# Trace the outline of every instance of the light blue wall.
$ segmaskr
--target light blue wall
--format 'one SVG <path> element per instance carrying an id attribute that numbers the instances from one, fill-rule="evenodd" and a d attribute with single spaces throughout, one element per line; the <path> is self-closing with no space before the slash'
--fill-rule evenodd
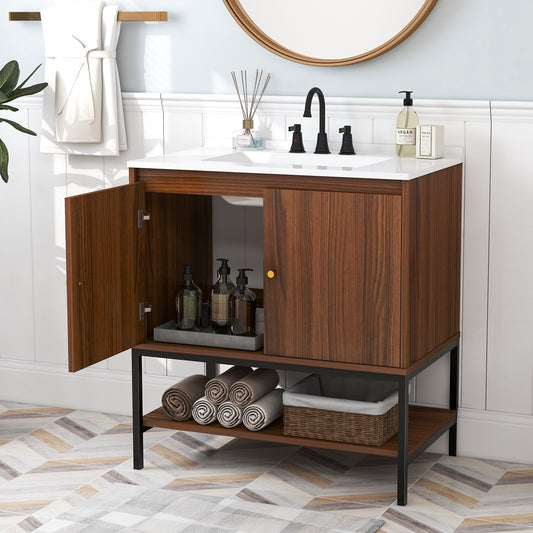
<path id="1" fill-rule="evenodd" d="M 273 74 L 268 93 L 276 95 L 304 95 L 312 85 L 319 85 L 327 96 L 382 97 L 395 97 L 400 89 L 412 89 L 418 98 L 520 100 L 533 100 L 533 46 L 530 35 L 533 16 L 533 0 L 439 0 L 435 8 L 423 25 L 406 41 L 389 53 L 364 63 L 343 67 L 313 67 L 290 62 L 266 51 L 244 33 L 228 13 L 221 0 L 120 0 L 122 10 L 168 10 L 170 20 L 165 23 L 123 23 L 118 52 L 118 60 L 123 90 L 136 92 L 233 93 L 230 70 L 263 68 Z M 17 57 L 25 73 L 43 60 L 42 32 L 39 23 L 7 22 L 7 10 L 37 10 L 52 4 L 52 0 L 3 0 L 0 21 L 0 58 L 2 62 Z"/>

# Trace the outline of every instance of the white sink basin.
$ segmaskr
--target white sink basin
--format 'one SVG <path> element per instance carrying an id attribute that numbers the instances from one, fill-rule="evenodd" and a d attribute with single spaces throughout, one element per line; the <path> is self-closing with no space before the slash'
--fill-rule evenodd
<path id="1" fill-rule="evenodd" d="M 273 167 L 280 169 L 286 168 L 290 169 L 295 168 L 316 167 L 350 169 L 364 167 L 392 159 L 392 156 L 356 155 L 322 154 L 306 153 L 292 153 L 266 150 L 264 151 L 234 151 L 224 154 L 203 158 L 203 161 L 211 163 L 221 163 L 250 166 Z"/>

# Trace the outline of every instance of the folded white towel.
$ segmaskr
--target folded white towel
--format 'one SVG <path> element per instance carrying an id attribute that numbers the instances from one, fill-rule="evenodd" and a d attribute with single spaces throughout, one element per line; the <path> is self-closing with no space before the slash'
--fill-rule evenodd
<path id="1" fill-rule="evenodd" d="M 192 408 L 192 416 L 194 420 L 198 423 L 202 425 L 207 425 L 217 420 L 217 407 L 204 396 L 203 397 L 195 401 Z"/>
<path id="2" fill-rule="evenodd" d="M 120 27 L 117 20 L 118 6 L 107 6 L 100 0 L 80 0 L 76 1 L 56 0 L 56 5 L 42 10 L 41 15 L 45 45 L 45 80 L 49 84 L 43 94 L 43 117 L 41 143 L 41 152 L 95 155 L 118 155 L 119 151 L 127 148 L 125 127 L 118 73 L 115 57 Z"/>
<path id="3" fill-rule="evenodd" d="M 231 402 L 228 401 L 221 404 L 218 408 L 217 419 L 221 425 L 227 428 L 232 428 L 238 426 L 242 421 L 242 410 L 237 406 Z"/>
<path id="4" fill-rule="evenodd" d="M 282 399 L 283 389 L 275 389 L 244 409 L 242 417 L 242 421 L 246 428 L 253 431 L 257 431 L 262 429 L 278 418 L 283 414 L 283 404 Z"/>

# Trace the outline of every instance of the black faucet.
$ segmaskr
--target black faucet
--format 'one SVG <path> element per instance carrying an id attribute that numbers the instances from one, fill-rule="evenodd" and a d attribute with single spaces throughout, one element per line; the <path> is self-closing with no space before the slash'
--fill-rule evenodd
<path id="1" fill-rule="evenodd" d="M 318 96 L 319 104 L 319 132 L 317 136 L 317 142 L 314 154 L 315 153 L 320 153 L 325 154 L 330 153 L 327 140 L 327 135 L 325 131 L 325 101 L 323 92 L 317 87 L 313 87 L 307 94 L 303 117 L 311 117 L 311 105 L 312 99 L 315 94 Z"/>

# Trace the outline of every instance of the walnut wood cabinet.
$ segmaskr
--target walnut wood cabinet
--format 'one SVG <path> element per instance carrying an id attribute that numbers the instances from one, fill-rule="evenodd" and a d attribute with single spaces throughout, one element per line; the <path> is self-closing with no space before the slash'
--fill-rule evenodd
<path id="1" fill-rule="evenodd" d="M 449 349 L 455 350 L 456 362 L 459 318 L 462 165 L 456 165 L 409 180 L 316 177 L 130 168 L 130 184 L 66 199 L 69 371 L 77 371 L 127 349 L 134 348 L 134 414 L 137 454 L 142 443 L 142 427 L 159 426 L 239 435 L 243 432 L 212 426 L 201 429 L 191 423 L 179 423 L 165 419 L 160 410 L 143 418 L 138 392 L 142 392 L 137 364 L 141 356 L 160 356 L 203 361 L 211 370 L 216 362 L 250 362 L 265 366 L 323 372 L 352 372 L 388 376 L 403 382 L 404 424 L 396 441 L 380 448 L 341 444 L 336 447 L 387 455 L 396 454 L 404 474 L 398 496 L 405 504 L 407 462 L 456 422 L 457 390 L 450 391 L 450 410 L 413 410 L 412 423 L 426 428 L 413 446 L 407 435 L 408 413 L 406 385 L 410 378 Z M 265 273 L 272 269 L 276 276 L 264 279 L 265 343 L 263 351 L 248 352 L 156 343 L 151 340 L 154 327 L 174 318 L 173 295 L 178 284 L 178 264 L 194 264 L 195 279 L 206 295 L 212 282 L 212 195 L 263 197 L 264 222 L 263 260 Z M 280 427 L 261 431 L 253 437 L 291 442 L 310 440 L 284 437 Z M 310 446 L 332 447 L 332 443 L 311 440 Z M 142 458 L 136 457 L 136 467 L 142 467 Z M 420 416 L 434 422 L 416 422 Z"/>

